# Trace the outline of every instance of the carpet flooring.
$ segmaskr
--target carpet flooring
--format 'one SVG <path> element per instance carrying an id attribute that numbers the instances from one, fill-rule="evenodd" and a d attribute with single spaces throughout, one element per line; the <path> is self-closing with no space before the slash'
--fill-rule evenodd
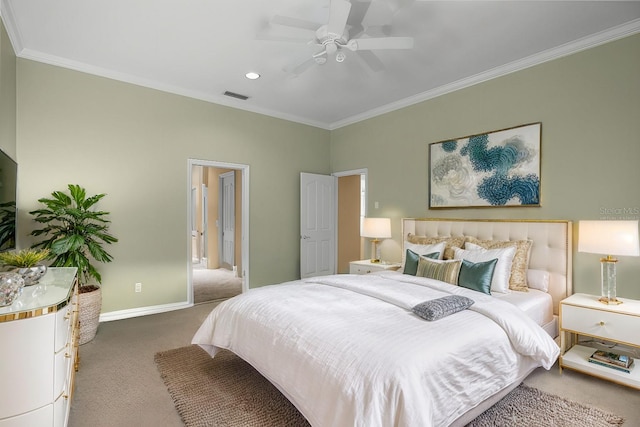
<path id="1" fill-rule="evenodd" d="M 222 268 L 216 269 L 194 268 L 192 272 L 192 278 L 194 297 L 194 303 L 198 304 L 204 302 L 230 298 L 242 293 L 242 279 L 235 276 L 235 272 Z"/>
<path id="2" fill-rule="evenodd" d="M 156 353 L 154 359 L 166 386 L 185 425 L 189 427 L 196 426 L 241 426 L 245 427 L 272 426 L 289 426 L 301 427 L 310 425 L 289 401 L 270 383 L 248 364 L 229 351 L 222 351 L 213 358 L 197 346 L 192 345 Z M 522 384 L 495 405 L 470 423 L 468 427 L 523 426 L 534 427 L 609 427 L 623 425 L 623 418 L 602 410 L 553 395 L 529 386 Z"/>

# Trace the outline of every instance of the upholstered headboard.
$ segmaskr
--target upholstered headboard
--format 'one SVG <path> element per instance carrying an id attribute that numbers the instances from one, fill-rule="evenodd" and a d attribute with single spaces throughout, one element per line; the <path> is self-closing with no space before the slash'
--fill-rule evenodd
<path id="1" fill-rule="evenodd" d="M 402 220 L 403 242 L 410 233 L 417 236 L 438 237 L 451 237 L 470 236 L 485 240 L 520 240 L 529 239 L 533 241 L 528 268 L 549 271 L 549 293 L 552 297 L 554 302 L 554 313 L 558 314 L 560 301 L 573 293 L 572 288 L 572 221 L 556 220 L 479 220 L 457 219 L 423 219 L 407 218 Z"/>

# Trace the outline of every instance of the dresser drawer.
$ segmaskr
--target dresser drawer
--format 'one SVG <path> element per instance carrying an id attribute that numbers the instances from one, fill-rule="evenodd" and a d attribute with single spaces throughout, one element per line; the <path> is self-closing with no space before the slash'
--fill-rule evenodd
<path id="1" fill-rule="evenodd" d="M 69 339 L 71 328 L 72 309 L 71 308 L 73 305 L 69 304 L 57 312 L 56 311 L 55 318 L 55 345 L 54 349 L 56 352 L 59 351 L 67 345 Z"/>
<path id="2" fill-rule="evenodd" d="M 634 345 L 640 345 L 640 317 L 612 312 L 603 310 L 574 306 L 566 304 L 561 304 L 561 328 L 578 333 Z"/>

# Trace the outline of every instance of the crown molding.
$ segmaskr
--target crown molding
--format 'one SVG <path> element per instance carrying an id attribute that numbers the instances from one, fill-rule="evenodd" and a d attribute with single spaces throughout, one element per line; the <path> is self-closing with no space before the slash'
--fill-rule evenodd
<path id="1" fill-rule="evenodd" d="M 12 8 L 11 4 L 6 0 L 0 0 L 0 17 L 4 23 L 4 25 L 15 53 L 18 55 L 23 50 L 23 46 L 22 39 L 15 21 L 15 15 Z"/>
<path id="2" fill-rule="evenodd" d="M 640 19 L 627 23 L 577 40 L 504 65 L 433 89 L 366 112 L 334 123 L 329 125 L 329 130 L 333 130 L 410 106 L 484 82 L 576 53 L 636 34 L 640 32 Z"/>
<path id="3" fill-rule="evenodd" d="M 333 130 L 353 124 L 429 100 L 481 83 L 601 45 L 635 34 L 640 32 L 640 18 L 627 23 L 527 57 L 427 91 L 332 123 L 318 121 L 253 106 L 225 96 L 190 90 L 95 66 L 50 55 L 24 48 L 10 3 L 6 0 L 0 0 L 0 16 L 3 21 L 13 47 L 18 57 L 124 82 L 208 102 L 327 130 Z"/>

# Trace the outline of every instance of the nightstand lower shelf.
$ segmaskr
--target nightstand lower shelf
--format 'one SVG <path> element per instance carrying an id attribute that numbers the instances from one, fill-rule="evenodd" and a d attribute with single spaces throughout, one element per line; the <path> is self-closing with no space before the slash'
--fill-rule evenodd
<path id="1" fill-rule="evenodd" d="M 637 366 L 632 369 L 630 373 L 619 371 L 615 369 L 602 366 L 588 362 L 590 355 L 597 349 L 581 345 L 574 345 L 571 349 L 561 356 L 559 365 L 563 368 L 569 368 L 590 375 L 635 388 L 640 390 L 640 370 Z"/>

